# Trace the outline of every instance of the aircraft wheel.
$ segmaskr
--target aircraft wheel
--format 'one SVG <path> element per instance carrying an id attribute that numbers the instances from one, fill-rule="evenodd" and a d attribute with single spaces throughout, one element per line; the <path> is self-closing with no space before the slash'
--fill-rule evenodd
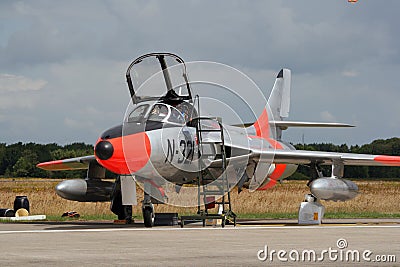
<path id="1" fill-rule="evenodd" d="M 143 209 L 143 213 L 144 223 L 145 227 L 146 227 L 150 228 L 154 226 L 154 213 L 153 209 L 147 207 Z"/>

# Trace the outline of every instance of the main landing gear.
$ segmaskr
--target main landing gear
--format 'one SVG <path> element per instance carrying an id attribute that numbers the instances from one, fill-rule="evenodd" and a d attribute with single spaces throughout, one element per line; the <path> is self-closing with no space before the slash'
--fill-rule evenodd
<path id="1" fill-rule="evenodd" d="M 111 199 L 111 211 L 118 216 L 118 220 L 125 220 L 126 224 L 130 224 L 133 222 L 132 217 L 132 206 L 130 205 L 123 205 L 122 202 L 121 184 L 120 177 L 118 177 L 115 183 Z"/>
<path id="2" fill-rule="evenodd" d="M 118 216 L 118 220 L 125 220 L 126 224 L 129 224 L 133 222 L 132 217 L 132 205 L 122 205 L 121 180 L 119 176 L 115 183 L 111 199 L 111 211 Z M 154 208 L 151 195 L 145 192 L 144 195 L 144 199 L 142 203 L 142 212 L 144 220 L 144 225 L 149 228 L 154 226 L 155 216 Z M 146 184 L 145 186 L 150 187 Z M 150 188 L 147 189 L 150 190 Z"/>

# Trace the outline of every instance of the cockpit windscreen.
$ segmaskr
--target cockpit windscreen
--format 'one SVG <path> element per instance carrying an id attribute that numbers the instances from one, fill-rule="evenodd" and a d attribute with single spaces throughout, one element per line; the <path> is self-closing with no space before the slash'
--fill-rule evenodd
<path id="1" fill-rule="evenodd" d="M 133 92 L 135 102 L 139 102 L 150 99 L 155 100 L 155 99 L 164 97 L 173 90 L 173 96 L 188 98 L 190 94 L 187 81 L 186 68 L 182 60 L 177 56 L 170 54 L 164 54 L 149 54 L 135 60 L 129 67 L 127 72 L 128 86 L 132 86 L 131 95 Z"/>

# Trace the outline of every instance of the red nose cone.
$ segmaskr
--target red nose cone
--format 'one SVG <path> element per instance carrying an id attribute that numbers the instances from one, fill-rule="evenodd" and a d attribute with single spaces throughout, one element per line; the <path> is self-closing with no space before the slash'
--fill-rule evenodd
<path id="1" fill-rule="evenodd" d="M 98 162 L 104 167 L 112 172 L 119 174 L 131 174 L 136 172 L 143 168 L 147 163 L 150 157 L 151 153 L 151 146 L 149 138 L 145 132 L 140 132 L 142 133 L 138 133 L 120 137 L 109 139 L 107 139 L 107 142 L 111 144 L 106 147 L 113 147 L 113 153 L 109 158 L 105 157 L 100 157 L 102 153 L 95 152 L 96 157 Z M 105 140 L 99 139 L 95 147 L 102 148 L 102 145 Z"/>

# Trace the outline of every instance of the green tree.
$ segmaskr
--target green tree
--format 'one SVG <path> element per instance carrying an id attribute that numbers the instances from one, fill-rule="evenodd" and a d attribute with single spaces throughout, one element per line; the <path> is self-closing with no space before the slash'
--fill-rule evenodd
<path id="1" fill-rule="evenodd" d="M 34 176 L 34 175 L 36 168 L 36 164 L 38 163 L 38 159 L 37 154 L 30 150 L 24 150 L 21 157 L 19 158 L 12 168 L 13 169 L 12 174 L 15 177 L 23 177 Z"/>

